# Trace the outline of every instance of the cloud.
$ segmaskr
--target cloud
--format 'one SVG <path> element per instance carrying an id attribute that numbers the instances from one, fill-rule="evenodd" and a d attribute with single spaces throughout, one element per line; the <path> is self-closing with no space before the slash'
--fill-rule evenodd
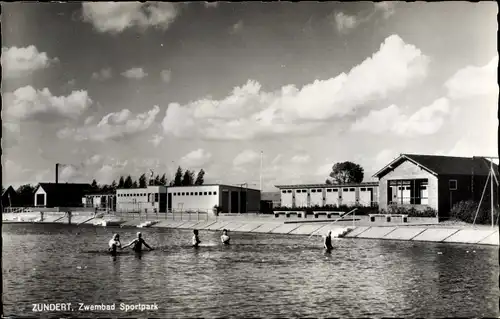
<path id="1" fill-rule="evenodd" d="M 72 138 L 78 141 L 89 140 L 103 142 L 110 140 L 119 140 L 145 131 L 153 124 L 156 117 L 159 112 L 159 106 L 154 106 L 151 110 L 138 114 L 134 117 L 129 109 L 124 109 L 118 112 L 110 113 L 106 115 L 96 124 L 90 124 L 77 128 L 68 127 L 59 131 L 57 134 L 59 138 L 63 139 L 68 138 Z"/>
<path id="2" fill-rule="evenodd" d="M 236 156 L 233 161 L 233 165 L 236 166 L 241 166 L 254 163 L 258 161 L 260 157 L 259 153 L 256 152 L 248 149 L 243 151 Z"/>
<path id="3" fill-rule="evenodd" d="M 355 16 L 348 15 L 342 12 L 337 12 L 335 15 L 335 23 L 338 31 L 342 33 L 354 28 L 359 24 L 359 22 Z"/>
<path id="4" fill-rule="evenodd" d="M 92 76 L 91 77 L 92 79 L 102 81 L 109 79 L 112 77 L 112 70 L 109 68 L 103 68 L 97 72 L 93 72 Z"/>
<path id="5" fill-rule="evenodd" d="M 162 135 L 155 134 L 149 141 L 155 146 L 158 146 L 164 138 Z"/>
<path id="6" fill-rule="evenodd" d="M 14 78 L 28 75 L 35 71 L 49 67 L 53 63 L 57 62 L 58 58 L 49 58 L 46 52 L 39 52 L 37 48 L 33 45 L 26 47 L 19 47 L 2 48 L 1 65 L 2 63 L 2 76 L 5 78 Z"/>
<path id="7" fill-rule="evenodd" d="M 383 12 L 384 18 L 386 19 L 388 18 L 395 13 L 395 2 L 385 1 L 383 2 L 378 2 L 374 3 L 375 7 L 375 9 L 380 11 Z"/>
<path id="8" fill-rule="evenodd" d="M 435 133 L 444 125 L 444 116 L 450 112 L 449 100 L 446 98 L 441 98 L 434 101 L 431 105 L 421 108 L 409 116 L 403 113 L 400 107 L 393 105 L 381 110 L 372 111 L 365 117 L 355 122 L 351 127 L 353 131 L 362 132 L 366 132 L 378 134 L 387 132 L 405 136 L 426 135 L 430 135 Z"/>
<path id="9" fill-rule="evenodd" d="M 311 157 L 310 156 L 306 154 L 307 155 L 296 155 L 291 158 L 291 163 L 296 164 L 303 164 L 308 163 L 311 159 Z"/>
<path id="10" fill-rule="evenodd" d="M 116 160 L 112 160 L 110 163 L 106 163 L 102 165 L 100 169 L 95 172 L 94 177 L 98 182 L 103 183 L 110 184 L 114 179 L 118 184 L 119 176 L 125 176 L 132 174 L 126 169 L 129 163 L 127 160 L 123 161 Z"/>
<path id="11" fill-rule="evenodd" d="M 238 22 L 233 25 L 232 26 L 230 32 L 231 34 L 235 34 L 239 32 L 243 29 L 244 24 L 242 20 L 239 20 Z"/>
<path id="12" fill-rule="evenodd" d="M 396 35 L 391 35 L 380 45 L 380 50 L 349 71 L 326 80 L 317 80 L 299 89 L 293 85 L 287 85 L 274 92 L 266 92 L 261 89 L 260 83 L 250 80 L 243 86 L 234 88 L 230 94 L 221 100 L 205 98 L 183 105 L 172 103 L 168 106 L 162 125 L 165 133 L 178 137 L 223 140 L 243 140 L 287 134 L 305 135 L 312 132 L 331 120 L 354 114 L 370 101 L 386 98 L 390 92 L 401 90 L 427 74 L 428 58 L 414 46 L 406 43 Z"/>
<path id="13" fill-rule="evenodd" d="M 95 165 L 101 163 L 103 161 L 103 157 L 97 153 L 86 160 L 85 163 L 87 165 Z"/>
<path id="14" fill-rule="evenodd" d="M 118 33 L 123 32 L 126 28 L 138 27 L 144 30 L 149 27 L 154 27 L 166 30 L 175 19 L 179 13 L 179 5 L 169 2 L 130 2 L 126 3 L 114 2 L 84 2 L 82 6 L 83 21 L 91 23 L 97 31 L 101 32 Z"/>
<path id="15" fill-rule="evenodd" d="M 171 81 L 171 70 L 162 70 L 160 74 L 163 82 L 168 83 Z"/>
<path id="16" fill-rule="evenodd" d="M 69 166 L 63 166 L 61 170 L 59 172 L 59 181 L 64 182 L 71 182 L 88 183 L 89 179 L 83 170 L 79 169 L 79 168 L 72 165 L 67 165 Z"/>
<path id="17" fill-rule="evenodd" d="M 141 79 L 147 76 L 148 74 L 142 69 L 144 68 L 134 67 L 136 68 L 132 68 L 122 73 L 122 77 L 123 76 L 130 79 Z"/>
<path id="18" fill-rule="evenodd" d="M 498 63 L 498 56 L 495 56 L 489 63 L 481 67 L 472 66 L 468 66 L 456 72 L 451 78 L 446 81 L 445 86 L 447 88 L 449 96 L 454 99 L 458 99 L 474 97 L 480 95 L 493 94 L 498 95 L 498 83 L 497 79 Z"/>
<path id="19" fill-rule="evenodd" d="M 30 86 L 26 86 L 17 89 L 13 92 L 6 93 L 4 97 L 4 104 L 6 107 L 6 115 L 8 120 L 14 119 L 17 120 L 26 120 L 33 119 L 40 116 L 44 116 L 50 120 L 54 120 L 64 118 L 76 119 L 93 103 L 88 94 L 88 92 L 83 90 L 73 91 L 67 96 L 54 96 L 47 87 L 41 90 L 37 90 Z"/>
<path id="20" fill-rule="evenodd" d="M 190 152 L 181 158 L 180 161 L 181 165 L 186 167 L 189 169 L 196 168 L 200 168 L 208 163 L 212 157 L 212 154 L 207 152 L 201 148 Z"/>
<path id="21" fill-rule="evenodd" d="M 219 3 L 217 2 L 206 2 L 205 0 L 204 4 L 206 8 L 214 8 L 218 7 Z"/>

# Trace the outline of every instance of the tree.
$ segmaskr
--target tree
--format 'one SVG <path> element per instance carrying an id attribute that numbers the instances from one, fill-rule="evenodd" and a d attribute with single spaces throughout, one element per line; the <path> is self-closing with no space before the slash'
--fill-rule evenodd
<path id="1" fill-rule="evenodd" d="M 205 170 L 201 169 L 198 174 L 196 180 L 194 184 L 197 185 L 203 185 L 204 181 Z"/>
<path id="2" fill-rule="evenodd" d="M 21 206 L 33 206 L 34 204 L 34 195 L 35 189 L 32 185 L 28 184 L 24 184 L 19 187 L 16 192 L 17 192 Z"/>
<path id="3" fill-rule="evenodd" d="M 175 174 L 173 185 L 174 186 L 181 186 L 184 184 L 182 183 L 183 177 L 183 171 L 181 167 L 179 166 Z"/>
<path id="4" fill-rule="evenodd" d="M 332 184 L 332 181 L 330 179 L 326 179 L 325 183 L 328 184 Z"/>
<path id="5" fill-rule="evenodd" d="M 137 181 L 133 181 L 132 187 L 130 188 L 139 188 Z"/>
<path id="6" fill-rule="evenodd" d="M 147 186 L 147 181 L 146 174 L 142 174 L 139 178 L 139 187 L 142 188 L 146 188 Z"/>
<path id="7" fill-rule="evenodd" d="M 118 183 L 118 188 L 123 188 L 125 187 L 125 183 L 123 175 L 122 177 L 121 175 Z"/>
<path id="8" fill-rule="evenodd" d="M 363 182 L 364 174 L 364 169 L 359 165 L 355 163 L 347 161 L 348 162 L 341 162 L 337 163 L 332 167 L 332 171 L 329 175 L 333 184 L 359 183 Z"/>
<path id="9" fill-rule="evenodd" d="M 166 175 L 165 172 L 161 177 L 159 181 L 160 183 L 160 185 L 165 186 L 167 186 L 167 182 Z"/>
<path id="10" fill-rule="evenodd" d="M 182 181 L 182 186 L 190 186 L 194 184 L 194 173 L 188 170 L 186 170 L 183 176 Z"/>
<path id="11" fill-rule="evenodd" d="M 93 190 L 97 190 L 99 189 L 99 185 L 98 185 L 96 180 L 94 178 L 91 184 L 91 186 Z"/>
<path id="12" fill-rule="evenodd" d="M 155 186 L 157 186 L 161 185 L 160 180 L 160 176 L 158 175 L 156 175 L 154 183 Z"/>
<path id="13" fill-rule="evenodd" d="M 110 186 L 110 189 L 114 191 L 116 190 L 117 186 L 117 184 L 115 180 L 114 179 Z"/>
<path id="14" fill-rule="evenodd" d="M 132 179 L 130 175 L 128 175 L 125 180 L 124 183 L 123 187 L 127 189 L 128 189 L 132 188 L 133 184 L 133 183 Z"/>

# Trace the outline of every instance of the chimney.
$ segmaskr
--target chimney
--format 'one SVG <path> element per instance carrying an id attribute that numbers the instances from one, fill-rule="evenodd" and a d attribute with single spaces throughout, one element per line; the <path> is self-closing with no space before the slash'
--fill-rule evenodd
<path id="1" fill-rule="evenodd" d="M 56 163 L 55 170 L 55 183 L 58 184 L 58 175 L 59 163 Z"/>

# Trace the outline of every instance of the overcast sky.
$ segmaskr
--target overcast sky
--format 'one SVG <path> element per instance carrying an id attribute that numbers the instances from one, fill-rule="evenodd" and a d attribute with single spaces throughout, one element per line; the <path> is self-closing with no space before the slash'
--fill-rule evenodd
<path id="1" fill-rule="evenodd" d="M 61 181 L 109 182 L 126 173 L 136 178 L 149 169 L 172 176 L 176 166 L 197 170 L 205 168 L 207 182 L 259 184 L 260 153 L 263 152 L 263 184 L 265 190 L 272 190 L 275 184 L 324 182 L 333 163 L 350 160 L 365 168 L 365 180 L 401 153 L 467 156 L 497 154 L 497 6 L 496 2 L 376 3 L 365 2 L 241 3 L 53 3 L 2 3 L 3 185 L 54 181 L 54 163 L 71 164 L 63 169 Z"/>

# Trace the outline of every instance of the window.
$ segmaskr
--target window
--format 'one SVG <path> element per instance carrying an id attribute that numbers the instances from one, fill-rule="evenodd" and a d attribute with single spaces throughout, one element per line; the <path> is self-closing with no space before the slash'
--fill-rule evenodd
<path id="1" fill-rule="evenodd" d="M 359 190 L 363 191 L 366 191 L 366 188 L 362 188 Z"/>
<path id="2" fill-rule="evenodd" d="M 344 192 L 348 192 L 350 190 L 346 188 L 343 189 Z"/>
<path id="3" fill-rule="evenodd" d="M 327 189 L 327 192 L 332 192 L 332 189 Z"/>
<path id="4" fill-rule="evenodd" d="M 190 196 L 193 196 L 193 192 L 190 192 Z"/>
<path id="5" fill-rule="evenodd" d="M 316 191 L 320 193 L 322 192 L 322 189 L 317 189 Z"/>
<path id="6" fill-rule="evenodd" d="M 292 193 L 292 191 L 291 190 L 287 190 L 287 193 Z"/>
<path id="7" fill-rule="evenodd" d="M 316 189 L 312 189 L 311 192 L 316 193 Z"/>
<path id="8" fill-rule="evenodd" d="M 449 186 L 450 190 L 457 190 L 457 180 L 449 180 Z"/>
<path id="9" fill-rule="evenodd" d="M 198 193 L 199 197 L 200 196 L 204 194 L 201 192 Z"/>
<path id="10" fill-rule="evenodd" d="M 212 194 L 211 190 L 209 193 L 208 191 L 208 195 L 212 195 Z M 203 194 L 207 195 L 207 192 L 206 192 Z"/>
<path id="11" fill-rule="evenodd" d="M 153 194 L 155 195 L 154 199 L 155 197 L 155 202 L 158 202 L 159 200 L 159 194 L 157 193 Z"/>
<path id="12" fill-rule="evenodd" d="M 197 196 L 198 196 L 198 192 L 195 192 L 194 195 Z"/>
<path id="13" fill-rule="evenodd" d="M 338 192 L 338 189 L 334 189 L 331 191 L 335 192 Z"/>
<path id="14" fill-rule="evenodd" d="M 185 196 L 185 192 L 182 192 L 182 196 Z"/>
<path id="15" fill-rule="evenodd" d="M 214 190 L 213 195 L 217 195 L 217 191 L 216 193 Z"/>
<path id="16" fill-rule="evenodd" d="M 355 191 L 355 188 L 350 188 L 349 191 Z"/>

